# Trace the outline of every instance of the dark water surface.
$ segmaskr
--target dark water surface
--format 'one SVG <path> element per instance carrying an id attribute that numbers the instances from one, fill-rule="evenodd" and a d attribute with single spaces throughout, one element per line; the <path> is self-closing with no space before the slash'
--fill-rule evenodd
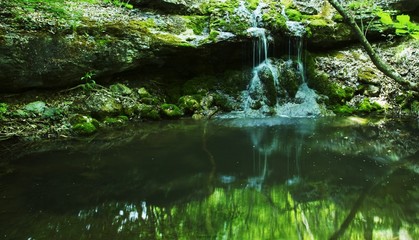
<path id="1" fill-rule="evenodd" d="M 297 119 L 276 118 L 257 120 L 213 120 L 206 122 L 186 121 L 147 123 L 121 128 L 86 139 L 54 141 L 28 144 L 0 142 L 0 238 L 7 239 L 388 239 L 419 239 L 419 189 L 418 182 L 419 120 L 368 120 L 357 118 Z"/>

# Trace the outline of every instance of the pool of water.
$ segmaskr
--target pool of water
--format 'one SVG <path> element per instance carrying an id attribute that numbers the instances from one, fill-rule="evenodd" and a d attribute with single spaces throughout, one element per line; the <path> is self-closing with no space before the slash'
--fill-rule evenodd
<path id="1" fill-rule="evenodd" d="M 32 143 L 12 142 L 0 142 L 0 238 L 7 239 L 419 239 L 419 188 L 418 184 L 419 123 L 416 119 L 402 120 L 347 118 L 296 119 L 290 118 L 270 118 L 266 119 L 217 119 L 205 122 L 189 120 L 138 124 L 102 132 L 90 138 L 57 140 Z"/>

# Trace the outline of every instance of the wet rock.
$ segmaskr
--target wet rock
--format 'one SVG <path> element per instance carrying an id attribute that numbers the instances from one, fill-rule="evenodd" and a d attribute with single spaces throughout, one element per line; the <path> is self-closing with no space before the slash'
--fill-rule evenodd
<path id="1" fill-rule="evenodd" d="M 165 103 L 160 106 L 161 108 L 161 112 L 163 117 L 167 118 L 172 119 L 180 118 L 183 114 L 183 113 L 179 107 L 173 104 L 169 104 Z"/>
<path id="2" fill-rule="evenodd" d="M 314 46 L 317 48 L 328 48 L 332 49 L 334 48 L 343 46 L 343 45 L 353 41 L 356 39 L 349 26 L 343 23 L 337 23 L 328 21 L 324 19 L 314 19 L 309 21 L 308 28 L 309 26 L 309 35 L 308 39 L 309 47 Z"/>
<path id="3" fill-rule="evenodd" d="M 99 127 L 99 122 L 95 119 L 89 116 L 87 116 L 79 114 L 75 115 L 70 118 L 70 122 L 72 126 L 72 130 L 77 134 L 82 135 L 90 135 L 96 132 L 98 127 Z"/>
<path id="4" fill-rule="evenodd" d="M 103 122 L 104 124 L 114 126 L 121 126 L 123 125 L 129 120 L 127 116 L 118 116 L 116 117 L 106 117 Z"/>
<path id="5" fill-rule="evenodd" d="M 195 97 L 190 95 L 186 95 L 179 98 L 178 104 L 181 110 L 186 114 L 192 114 L 201 109 L 201 106 L 199 102 Z"/>
<path id="6" fill-rule="evenodd" d="M 371 97 L 378 97 L 380 93 L 380 88 L 379 86 L 364 84 L 358 86 L 358 92 L 359 92 L 366 96 Z"/>
<path id="7" fill-rule="evenodd" d="M 140 98 L 149 98 L 153 96 L 143 87 L 141 88 L 139 88 L 137 92 Z"/>
<path id="8" fill-rule="evenodd" d="M 123 84 L 118 83 L 118 84 L 111 85 L 110 87 L 109 87 L 112 93 L 119 95 L 123 95 L 124 96 L 129 95 L 133 92 L 132 91 L 130 88 Z"/>
<path id="9" fill-rule="evenodd" d="M 24 108 L 23 108 L 26 112 L 40 115 L 41 114 L 45 111 L 46 107 L 46 103 L 42 101 L 35 101 L 37 102 L 32 102 L 24 106 Z"/>
<path id="10" fill-rule="evenodd" d="M 358 81 L 362 83 L 373 84 L 379 84 L 379 79 L 378 81 L 377 76 L 374 69 L 370 67 L 363 67 L 358 70 Z"/>
<path id="11" fill-rule="evenodd" d="M 107 92 L 103 91 L 99 92 L 96 92 L 91 94 L 86 101 L 86 105 L 87 111 L 91 113 L 93 117 L 94 116 L 98 118 L 103 118 L 107 116 L 115 116 L 119 115 L 123 112 L 123 108 L 121 103 L 116 100 L 113 95 Z"/>
<path id="12" fill-rule="evenodd" d="M 160 11 L 165 13 L 176 14 L 203 14 L 206 9 L 206 5 L 209 4 L 209 0 L 153 0 L 132 0 L 132 4 L 140 8 L 148 8 Z"/>
<path id="13" fill-rule="evenodd" d="M 391 7 L 391 8 L 400 10 L 406 12 L 414 12 L 418 10 L 419 8 L 419 1 L 415 0 L 388 0 L 390 1 L 386 1 L 386 5 Z"/>
<path id="14" fill-rule="evenodd" d="M 156 107 L 156 106 L 145 104 L 140 103 L 140 104 L 137 105 L 138 113 L 139 111 L 140 118 L 144 119 L 153 120 L 158 120 L 161 118 L 160 115 L 159 111 Z"/>
<path id="15" fill-rule="evenodd" d="M 263 64 L 263 68 L 258 71 L 258 76 L 263 84 L 264 88 L 264 94 L 268 100 L 268 105 L 273 107 L 276 103 L 277 95 L 277 88 L 275 87 L 274 78 L 270 68 Z"/>

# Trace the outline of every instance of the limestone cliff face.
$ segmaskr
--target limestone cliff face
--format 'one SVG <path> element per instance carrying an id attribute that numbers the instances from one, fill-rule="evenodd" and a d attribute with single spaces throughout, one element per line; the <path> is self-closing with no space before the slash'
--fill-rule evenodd
<path id="1" fill-rule="evenodd" d="M 212 73 L 222 71 L 242 62 L 251 52 L 252 36 L 246 31 L 256 22 L 259 27 L 266 28 L 277 46 L 287 43 L 292 33 L 285 21 L 300 21 L 306 26 L 309 45 L 310 49 L 333 48 L 346 44 L 353 40 L 349 29 L 334 11 L 324 5 L 324 1 L 309 1 L 311 5 L 307 7 L 307 1 L 296 1 L 292 4 L 283 4 L 276 1 L 202 0 L 137 0 L 129 2 L 134 6 L 86 2 L 82 1 L 66 1 L 65 3 L 48 5 L 42 1 L 25 4 L 15 0 L 0 2 L 0 92 L 19 91 L 32 88 L 59 88 L 77 85 L 86 73 L 94 73 L 97 79 L 110 78 L 115 74 L 135 69 L 138 75 L 155 74 L 169 71 L 182 75 L 192 76 L 202 72 Z M 255 20 L 252 13 L 259 6 L 260 16 Z M 279 56 L 284 53 L 276 46 L 275 54 Z M 382 31 L 371 27 L 370 33 Z"/>

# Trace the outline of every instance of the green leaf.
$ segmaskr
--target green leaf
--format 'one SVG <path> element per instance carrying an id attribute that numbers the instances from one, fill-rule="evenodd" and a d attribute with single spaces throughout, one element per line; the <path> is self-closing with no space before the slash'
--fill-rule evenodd
<path id="1" fill-rule="evenodd" d="M 408 30 L 400 29 L 396 29 L 396 35 L 404 35 L 409 33 Z"/>
<path id="2" fill-rule="evenodd" d="M 407 29 L 407 25 L 405 24 L 398 23 L 394 23 L 393 26 L 394 28 L 399 29 Z"/>
<path id="3" fill-rule="evenodd" d="M 393 21 L 390 14 L 385 12 L 378 12 L 377 14 L 380 18 L 381 22 L 384 24 L 392 25 L 393 23 Z"/>
<path id="4" fill-rule="evenodd" d="M 407 24 L 410 23 L 410 16 L 408 15 L 398 15 L 396 18 L 399 22 L 403 24 Z"/>
<path id="5" fill-rule="evenodd" d="M 419 40 L 419 32 L 414 32 L 409 35 L 415 39 Z"/>
<path id="6" fill-rule="evenodd" d="M 407 25 L 408 29 L 411 31 L 419 31 L 419 24 L 411 23 Z"/>

